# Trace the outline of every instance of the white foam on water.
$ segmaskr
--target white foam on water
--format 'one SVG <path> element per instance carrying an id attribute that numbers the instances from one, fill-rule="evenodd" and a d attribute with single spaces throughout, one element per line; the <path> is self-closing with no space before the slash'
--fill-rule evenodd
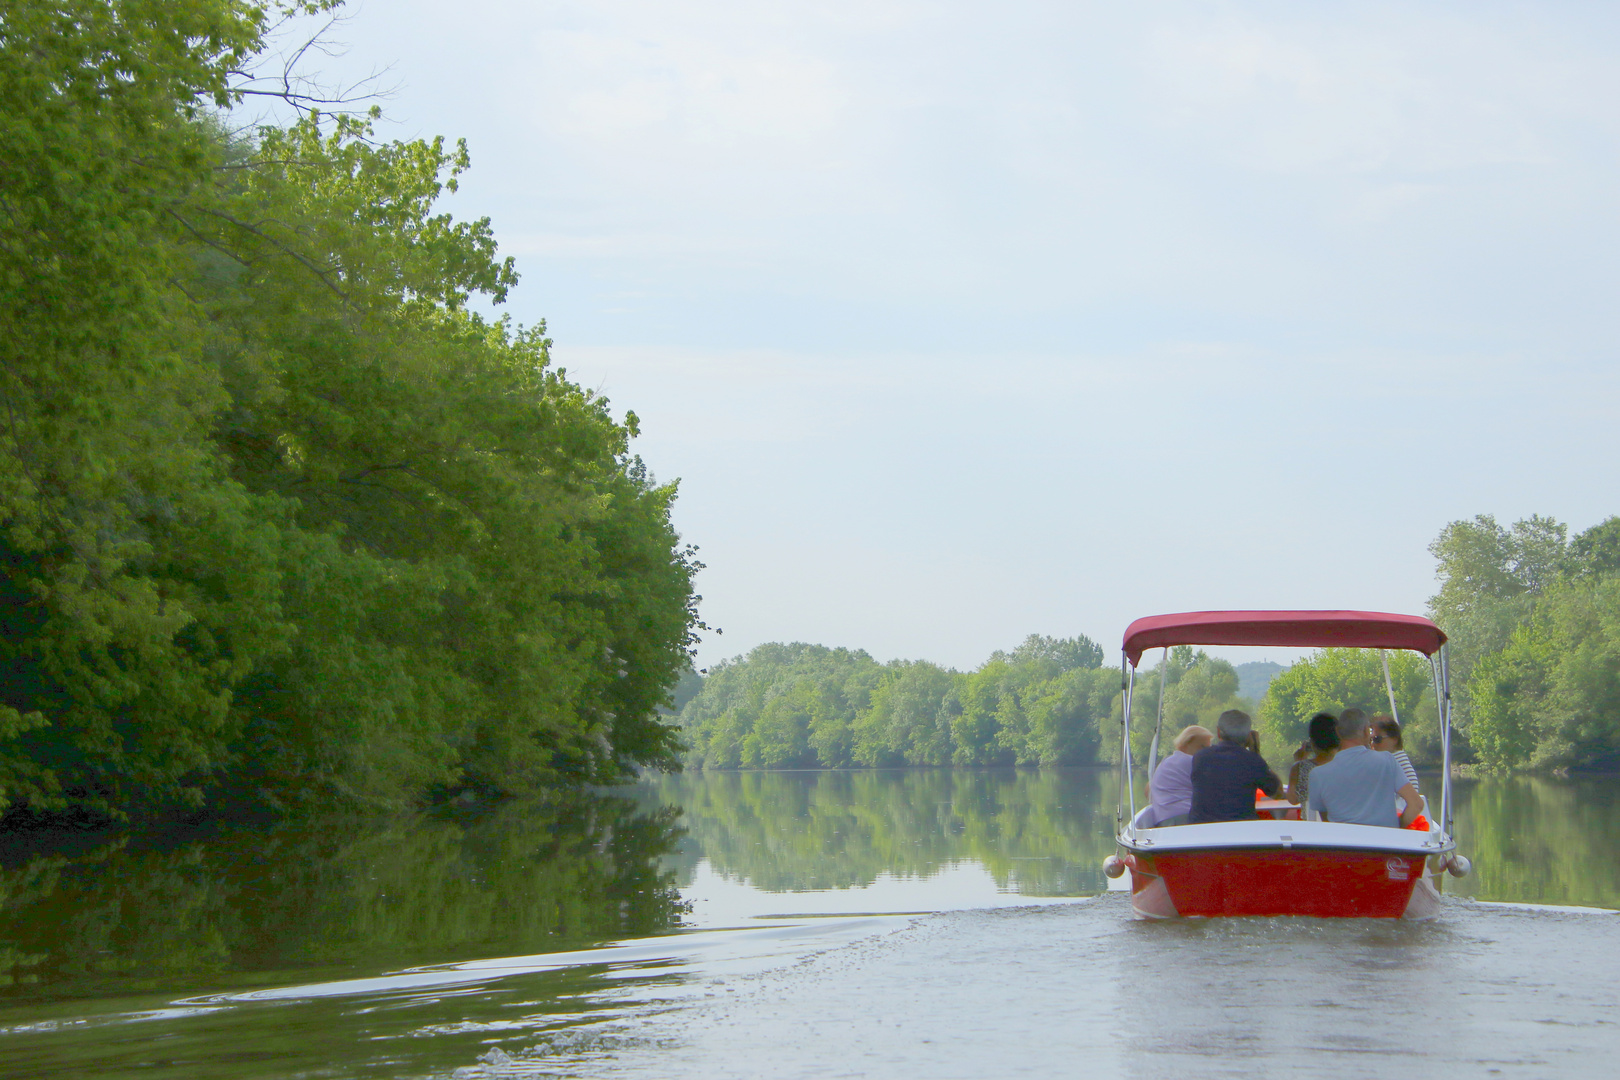
<path id="1" fill-rule="evenodd" d="M 697 864 L 690 883 L 681 889 L 682 898 L 692 905 L 687 923 L 704 929 L 746 925 L 753 920 L 784 915 L 916 914 L 1003 907 L 1075 903 L 1078 897 L 1040 897 L 1011 892 L 1000 886 L 987 867 L 976 861 L 956 861 L 929 875 L 878 874 L 871 885 L 786 892 L 764 890 L 737 876 L 721 874 L 706 857 Z"/>
<path id="2" fill-rule="evenodd" d="M 1594 914 L 1603 915 L 1620 914 L 1616 909 L 1574 905 L 1560 905 L 1503 901 L 1469 900 L 1468 902 L 1481 906 L 1516 910 L 1541 911 L 1570 914 Z"/>

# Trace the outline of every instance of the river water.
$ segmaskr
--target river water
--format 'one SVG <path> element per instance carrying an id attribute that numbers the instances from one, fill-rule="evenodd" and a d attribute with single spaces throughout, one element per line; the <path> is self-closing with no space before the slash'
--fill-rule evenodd
<path id="1" fill-rule="evenodd" d="M 0 850 L 0 1077 L 774 1077 L 1233 1076 L 1258 1072 L 1355 1076 L 1613 1077 L 1620 1040 L 1620 778 L 1498 779 L 1460 783 L 1456 831 L 1477 873 L 1449 886 L 1441 918 L 1427 923 L 1261 919 L 1137 923 L 1098 869 L 1112 847 L 1114 774 L 1099 770 L 703 774 L 665 777 L 560 805 L 499 807 L 368 823 L 335 821 L 118 841 L 94 837 L 10 838 Z"/>

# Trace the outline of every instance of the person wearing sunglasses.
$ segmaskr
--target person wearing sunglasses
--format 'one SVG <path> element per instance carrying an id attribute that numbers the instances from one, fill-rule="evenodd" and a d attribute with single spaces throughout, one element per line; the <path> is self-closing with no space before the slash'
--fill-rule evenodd
<path id="1" fill-rule="evenodd" d="M 1336 726 L 1341 747 L 1332 760 L 1315 768 L 1310 774 L 1307 801 L 1307 817 L 1311 811 L 1332 822 L 1402 828 L 1411 826 L 1421 813 L 1422 804 L 1416 788 L 1408 780 L 1393 756 L 1375 752 L 1367 745 L 1372 730 L 1366 714 L 1361 709 L 1349 708 L 1340 713 Z M 1403 807 L 1397 811 L 1398 799 Z"/>
<path id="2" fill-rule="evenodd" d="M 1388 714 L 1378 714 L 1373 717 L 1370 723 L 1370 735 L 1369 744 L 1373 750 L 1392 753 L 1406 778 L 1415 790 L 1420 790 L 1417 775 L 1403 744 L 1401 727 L 1398 721 Z"/>

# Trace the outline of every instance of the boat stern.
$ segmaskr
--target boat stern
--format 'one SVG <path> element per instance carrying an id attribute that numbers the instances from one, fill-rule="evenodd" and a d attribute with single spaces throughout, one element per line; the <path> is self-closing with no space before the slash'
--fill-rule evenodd
<path id="1" fill-rule="evenodd" d="M 1296 915 L 1318 917 L 1424 918 L 1438 913 L 1439 890 L 1429 879 L 1430 863 L 1437 869 L 1446 863 L 1455 845 L 1441 834 L 1322 822 L 1243 821 L 1136 831 L 1120 836 L 1121 854 L 1117 857 L 1130 874 L 1133 911 L 1141 918 L 1260 916 Z"/>

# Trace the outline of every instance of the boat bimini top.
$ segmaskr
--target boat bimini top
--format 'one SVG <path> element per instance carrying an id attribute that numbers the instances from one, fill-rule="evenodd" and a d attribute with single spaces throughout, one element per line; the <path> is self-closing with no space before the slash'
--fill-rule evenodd
<path id="1" fill-rule="evenodd" d="M 1131 703 L 1136 671 L 1146 650 L 1184 645 L 1268 646 L 1300 648 L 1350 648 L 1414 650 L 1429 658 L 1439 719 L 1442 766 L 1440 810 L 1435 826 L 1448 838 L 1452 835 L 1451 764 L 1452 710 L 1444 632 L 1430 620 L 1421 616 L 1349 610 L 1207 611 L 1158 615 L 1136 619 L 1125 631 L 1122 648 L 1122 788 L 1117 822 L 1122 836 L 1137 832 L 1131 737 Z M 1169 670 L 1168 663 L 1162 665 L 1157 719 L 1146 763 L 1149 775 L 1157 762 L 1163 722 L 1164 682 Z M 1383 655 L 1383 672 L 1392 717 L 1398 718 L 1387 657 Z"/>
<path id="2" fill-rule="evenodd" d="M 1126 630 L 1123 647 L 1131 666 L 1136 666 L 1147 649 L 1180 645 L 1244 645 L 1290 647 L 1346 647 L 1413 650 L 1431 657 L 1438 653 L 1448 638 L 1431 620 L 1419 616 L 1357 611 L 1208 611 L 1151 616 L 1135 620 Z"/>

